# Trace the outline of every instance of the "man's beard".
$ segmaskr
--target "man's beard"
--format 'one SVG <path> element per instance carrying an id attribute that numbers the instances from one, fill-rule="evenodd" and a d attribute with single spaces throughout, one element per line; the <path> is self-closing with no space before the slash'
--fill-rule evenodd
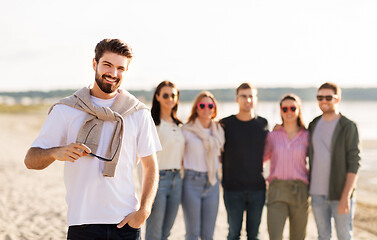
<path id="1" fill-rule="evenodd" d="M 110 75 L 104 74 L 101 76 L 96 71 L 95 76 L 95 80 L 97 84 L 102 91 L 106 93 L 112 93 L 116 91 L 119 88 L 120 84 L 119 78 L 114 78 L 116 81 L 116 83 L 114 84 L 110 84 L 106 82 L 105 78 L 113 78 Z"/>
<path id="2" fill-rule="evenodd" d="M 323 106 L 325 107 L 320 107 L 320 108 L 324 115 L 325 114 L 331 114 L 336 112 L 336 110 L 334 106 Z"/>

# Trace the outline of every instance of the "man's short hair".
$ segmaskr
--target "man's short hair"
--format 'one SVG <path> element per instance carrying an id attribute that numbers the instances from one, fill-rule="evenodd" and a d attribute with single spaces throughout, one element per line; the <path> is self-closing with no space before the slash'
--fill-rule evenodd
<path id="1" fill-rule="evenodd" d="M 236 89 L 236 93 L 237 95 L 239 91 L 245 89 L 250 89 L 255 90 L 256 93 L 257 91 L 257 89 L 252 85 L 248 83 L 243 83 Z"/>
<path id="2" fill-rule="evenodd" d="M 322 89 L 329 89 L 333 90 L 335 95 L 341 96 L 341 90 L 339 86 L 337 84 L 329 82 L 327 82 L 323 84 L 318 88 L 318 91 Z"/>
<path id="3" fill-rule="evenodd" d="M 99 42 L 96 46 L 95 51 L 95 59 L 98 64 L 100 58 L 102 57 L 105 52 L 110 52 L 118 54 L 124 56 L 128 58 L 128 62 L 130 62 L 133 56 L 132 50 L 127 43 L 126 43 L 119 39 L 103 39 L 103 40 Z"/>

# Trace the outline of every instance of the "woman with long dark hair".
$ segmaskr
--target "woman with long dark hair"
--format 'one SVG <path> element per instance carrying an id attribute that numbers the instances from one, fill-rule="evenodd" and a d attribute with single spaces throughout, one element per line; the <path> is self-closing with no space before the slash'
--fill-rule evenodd
<path id="1" fill-rule="evenodd" d="M 156 197 L 153 206 L 152 211 L 146 223 L 146 240 L 156 239 L 157 240 L 168 239 L 172 227 L 174 223 L 181 200 L 182 186 L 182 181 L 180 173 L 183 157 L 185 144 L 185 140 L 181 130 L 182 122 L 178 119 L 177 114 L 179 99 L 179 92 L 173 83 L 169 81 L 162 81 L 157 87 L 154 93 L 153 98 L 151 113 L 156 126 L 163 150 L 157 153 L 160 180 Z"/>
<path id="2" fill-rule="evenodd" d="M 280 110 L 282 121 L 281 127 L 277 130 L 268 133 L 265 146 L 264 161 L 270 160 L 270 173 L 267 179 L 269 183 L 267 199 L 267 220 L 269 236 L 271 240 L 281 240 L 282 238 L 286 218 L 289 218 L 290 224 L 290 239 L 295 240 L 301 240 L 305 239 L 308 214 L 308 170 L 306 166 L 306 159 L 308 151 L 309 141 L 309 136 L 308 132 L 305 128 L 302 116 L 302 110 L 301 101 L 298 96 L 291 94 L 283 96 L 280 102 Z"/>
<path id="3" fill-rule="evenodd" d="M 186 141 L 184 157 L 184 167 L 185 171 L 183 183 L 182 206 L 186 228 L 186 240 L 202 239 L 208 240 L 213 239 L 215 224 L 217 216 L 219 201 L 219 185 L 217 171 L 220 165 L 219 158 L 224 142 L 224 131 L 218 122 L 213 121 L 217 114 L 217 105 L 214 97 L 211 93 L 204 91 L 195 98 L 190 116 L 187 124 L 184 125 L 183 132 Z"/>

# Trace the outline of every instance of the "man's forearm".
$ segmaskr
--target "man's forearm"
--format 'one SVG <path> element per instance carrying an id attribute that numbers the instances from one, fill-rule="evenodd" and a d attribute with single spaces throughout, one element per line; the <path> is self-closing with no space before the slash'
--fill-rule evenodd
<path id="1" fill-rule="evenodd" d="M 141 198 L 140 208 L 135 212 L 133 212 L 126 216 L 116 227 L 121 228 L 126 224 L 130 224 L 129 225 L 134 228 L 140 228 L 142 224 L 144 224 L 146 220 L 150 215 L 154 199 L 157 191 L 158 185 L 158 170 L 157 161 L 155 155 L 145 157 L 141 158 L 141 162 L 143 169 L 143 178 Z"/>
<path id="2" fill-rule="evenodd" d="M 350 199 L 357 180 L 357 175 L 354 173 L 347 173 L 346 181 L 343 190 L 342 195 L 339 202 L 338 209 L 338 214 L 349 214 L 351 210 L 351 208 L 350 203 L 351 205 Z"/>
<path id="3" fill-rule="evenodd" d="M 157 191 L 158 185 L 158 178 L 159 176 L 158 171 L 158 167 L 156 157 L 155 155 L 151 155 L 142 159 L 143 173 L 142 191 L 141 195 L 140 210 L 145 211 L 148 217 L 151 211 L 155 196 Z"/>
<path id="4" fill-rule="evenodd" d="M 44 149 L 35 147 L 31 147 L 28 151 L 25 157 L 24 163 L 28 169 L 33 169 L 40 170 L 45 168 L 55 161 L 54 156 L 53 158 L 52 152 L 55 151 L 51 148 L 52 149 Z"/>
<path id="5" fill-rule="evenodd" d="M 353 173 L 347 173 L 346 180 L 343 190 L 341 198 L 347 198 L 349 199 L 351 197 L 353 190 L 355 187 L 357 179 L 357 174 Z"/>
<path id="6" fill-rule="evenodd" d="M 24 161 L 27 168 L 31 169 L 35 169 L 39 170 L 47 167 L 56 160 L 74 162 L 78 159 L 83 156 L 87 156 L 91 151 L 86 145 L 79 143 L 70 143 L 72 144 L 62 146 L 54 147 L 46 149 L 35 147 L 30 148 L 27 153 Z"/>

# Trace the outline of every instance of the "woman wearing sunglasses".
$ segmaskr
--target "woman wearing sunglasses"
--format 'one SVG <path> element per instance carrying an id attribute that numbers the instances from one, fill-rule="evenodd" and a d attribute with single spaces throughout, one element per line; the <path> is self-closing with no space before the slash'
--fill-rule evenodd
<path id="1" fill-rule="evenodd" d="M 295 240 L 305 239 L 308 214 L 308 171 L 306 164 L 307 151 L 309 143 L 309 135 L 304 125 L 301 109 L 301 101 L 297 95 L 290 94 L 284 96 L 280 102 L 280 110 L 282 121 L 281 129 L 270 132 L 267 137 L 265 146 L 264 161 L 270 160 L 270 173 L 267 179 L 269 183 L 267 201 L 267 220 L 269 236 L 271 240 L 282 240 L 283 231 L 287 216 L 290 222 L 290 239 Z"/>
<path id="2" fill-rule="evenodd" d="M 179 92 L 173 83 L 169 81 L 162 81 L 157 87 L 154 93 L 151 111 L 152 116 L 155 123 L 163 151 L 157 152 L 157 156 L 159 168 L 159 184 L 157 194 L 153 206 L 152 211 L 146 222 L 146 232 L 145 239 L 148 240 L 154 239 L 159 240 L 164 239 L 168 239 L 170 232 L 175 220 L 181 200 L 182 186 L 182 181 L 180 173 L 183 157 L 185 142 L 181 129 L 182 123 L 177 116 L 177 111 L 179 100 Z"/>
<path id="3" fill-rule="evenodd" d="M 187 124 L 184 125 L 183 132 L 186 141 L 184 157 L 184 165 L 185 173 L 183 182 L 182 205 L 186 229 L 186 240 L 197 239 L 213 239 L 215 224 L 218 210 L 219 200 L 219 185 L 217 171 L 220 165 L 219 158 L 224 142 L 224 131 L 218 122 L 214 121 L 217 114 L 217 105 L 214 97 L 210 92 L 204 91 L 195 98 L 190 116 Z"/>

